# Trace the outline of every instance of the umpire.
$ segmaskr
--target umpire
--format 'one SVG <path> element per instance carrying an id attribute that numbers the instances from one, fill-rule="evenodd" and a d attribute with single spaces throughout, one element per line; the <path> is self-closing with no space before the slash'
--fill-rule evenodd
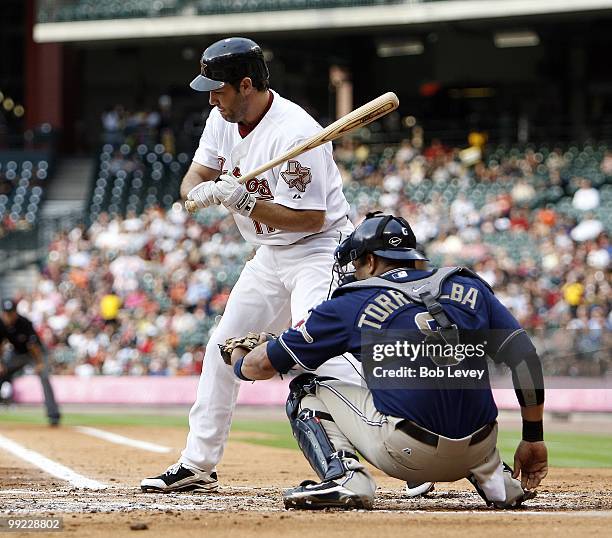
<path id="1" fill-rule="evenodd" d="M 0 353 L 0 388 L 4 382 L 11 382 L 15 375 L 27 365 L 34 362 L 35 372 L 39 375 L 43 390 L 48 419 L 51 426 L 59 425 L 61 415 L 57 405 L 49 378 L 49 367 L 43 346 L 30 320 L 18 314 L 13 300 L 3 299 L 1 305 L 2 309 L 0 315 L 0 344 L 2 351 L 5 351 L 4 344 L 8 341 L 12 346 L 12 350 L 7 353 Z"/>
<path id="2" fill-rule="evenodd" d="M 389 215 L 371 214 L 337 249 L 335 267 L 344 281 L 329 300 L 312 309 L 305 321 L 247 353 L 237 348 L 232 354 L 235 374 L 243 380 L 267 379 L 298 366 L 310 372 L 332 357 L 348 352 L 362 360 L 367 388 L 305 373 L 292 380 L 286 410 L 297 442 L 322 482 L 307 481 L 283 494 L 286 508 L 371 508 L 377 485 L 358 459 L 357 452 L 388 475 L 409 482 L 469 480 L 489 506 L 512 509 L 536 494 L 532 491 L 547 474 L 547 450 L 543 440 L 543 413 L 544 391 L 541 364 L 529 337 L 484 281 L 471 271 L 457 266 L 423 271 L 423 255 L 417 251 L 415 237 L 406 220 Z M 514 471 L 502 462 L 497 447 L 497 410 L 490 387 L 486 359 L 509 365 L 523 420 L 523 438 L 514 454 Z M 396 345 L 389 345 L 389 335 L 396 335 Z M 354 274 L 345 271 L 352 261 Z M 419 343 L 433 347 L 418 348 Z"/>

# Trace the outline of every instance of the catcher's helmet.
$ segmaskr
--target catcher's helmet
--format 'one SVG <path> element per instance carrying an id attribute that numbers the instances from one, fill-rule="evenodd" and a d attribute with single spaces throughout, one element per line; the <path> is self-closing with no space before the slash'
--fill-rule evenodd
<path id="1" fill-rule="evenodd" d="M 255 81 L 268 81 L 269 73 L 261 48 L 252 40 L 239 37 L 232 37 L 215 42 L 204 50 L 201 59 L 201 73 L 190 84 L 191 88 L 198 91 L 209 91 L 219 89 L 226 83 L 237 83 L 245 77 L 249 77 Z"/>
<path id="2" fill-rule="evenodd" d="M 394 260 L 418 260 L 429 261 L 426 257 L 416 249 L 417 245 L 415 236 L 407 221 L 401 217 L 397 217 L 376 212 L 367 214 L 365 219 L 355 230 L 352 234 L 337 247 L 335 254 L 336 263 L 342 267 L 368 253 L 372 253 L 382 258 Z"/>

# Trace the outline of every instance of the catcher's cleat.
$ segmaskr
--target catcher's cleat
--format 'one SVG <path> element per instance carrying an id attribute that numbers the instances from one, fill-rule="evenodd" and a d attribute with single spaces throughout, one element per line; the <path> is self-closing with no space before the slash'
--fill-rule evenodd
<path id="1" fill-rule="evenodd" d="M 415 498 L 424 496 L 434 490 L 434 482 L 429 482 L 417 483 L 407 482 L 405 489 L 405 496 L 409 498 Z"/>
<path id="2" fill-rule="evenodd" d="M 489 507 L 500 509 L 512 509 L 519 508 L 524 501 L 532 499 L 536 497 L 536 491 L 522 489 L 520 481 L 512 478 L 513 469 L 503 461 L 503 470 L 507 493 L 514 492 L 510 501 L 492 501 L 488 499 L 485 493 L 480 486 L 473 475 L 469 475 L 468 479 L 475 488 L 477 492 Z"/>
<path id="3" fill-rule="evenodd" d="M 209 473 L 181 463 L 172 464 L 163 474 L 155 477 L 146 478 L 141 481 L 141 490 L 144 492 L 169 493 L 174 492 L 209 492 L 216 491 L 219 485 L 216 472 Z"/>
<path id="4" fill-rule="evenodd" d="M 301 482 L 300 486 L 283 491 L 283 498 L 285 509 L 294 509 L 311 510 L 332 508 L 347 509 L 371 509 L 373 505 L 371 498 L 363 497 L 345 488 L 339 484 L 333 481 L 326 481 L 319 483 L 309 480 Z"/>

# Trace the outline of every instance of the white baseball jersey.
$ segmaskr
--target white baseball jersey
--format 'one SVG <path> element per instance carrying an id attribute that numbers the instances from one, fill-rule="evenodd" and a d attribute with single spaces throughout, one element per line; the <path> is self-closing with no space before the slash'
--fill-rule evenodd
<path id="1" fill-rule="evenodd" d="M 240 176 L 277 157 L 323 128 L 298 105 L 273 92 L 273 103 L 257 126 L 243 139 L 239 133 L 238 124 L 225 121 L 216 107 L 210 112 L 193 161 L 204 166 Z M 338 169 L 333 159 L 331 142 L 305 153 L 266 172 L 259 177 L 247 182 L 246 187 L 257 199 L 270 201 L 293 209 L 308 210 L 326 210 L 326 216 L 322 232 L 343 227 L 346 223 L 349 207 L 342 191 L 342 180 Z M 290 245 L 312 233 L 280 231 L 241 215 L 233 215 L 236 223 L 245 240 L 254 244 L 275 245 Z"/>

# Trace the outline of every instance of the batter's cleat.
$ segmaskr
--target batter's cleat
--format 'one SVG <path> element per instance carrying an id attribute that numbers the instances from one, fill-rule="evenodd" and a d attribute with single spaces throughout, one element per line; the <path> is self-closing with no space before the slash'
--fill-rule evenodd
<path id="1" fill-rule="evenodd" d="M 209 473 L 181 463 L 177 463 L 172 465 L 161 475 L 154 477 L 146 478 L 141 481 L 141 490 L 144 492 L 167 493 L 178 492 L 212 492 L 217 490 L 219 486 L 216 472 Z"/>
<path id="2" fill-rule="evenodd" d="M 434 482 L 429 482 L 417 483 L 407 482 L 405 489 L 405 496 L 409 498 L 416 498 L 424 496 L 434 490 Z"/>
<path id="3" fill-rule="evenodd" d="M 337 483 L 333 481 L 327 481 L 319 483 L 309 480 L 301 482 L 300 486 L 283 491 L 283 498 L 285 509 L 292 509 L 311 510 L 332 508 L 347 509 L 372 509 L 373 503 L 370 498 L 360 496 Z"/>

